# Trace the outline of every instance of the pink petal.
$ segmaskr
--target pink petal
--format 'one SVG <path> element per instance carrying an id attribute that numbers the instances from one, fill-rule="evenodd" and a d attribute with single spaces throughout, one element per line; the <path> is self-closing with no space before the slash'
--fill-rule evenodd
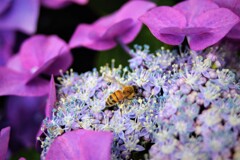
<path id="1" fill-rule="evenodd" d="M 158 39 L 163 42 L 168 43 L 166 44 L 176 45 L 181 44 L 184 39 L 184 35 L 182 29 L 186 27 L 186 23 L 187 23 L 185 18 L 184 15 L 174 8 L 168 7 L 162 6 L 164 7 L 158 7 L 151 10 L 144 14 L 140 19 L 150 30 L 153 35 Z M 174 33 L 171 31 L 175 30 L 175 32 Z"/>
<path id="2" fill-rule="evenodd" d="M 116 12 L 110 15 L 104 17 L 98 20 L 94 23 L 90 25 L 86 24 L 81 24 L 78 26 L 69 43 L 69 46 L 72 48 L 83 46 L 91 49 L 100 50 L 105 50 L 113 48 L 116 44 L 116 38 L 120 38 L 124 43 L 128 43 L 132 41 L 137 35 L 141 27 L 141 23 L 137 19 L 149 9 L 154 7 L 156 5 L 150 2 L 144 1 L 129 1 Z M 134 9 L 134 12 L 131 11 Z"/>
<path id="3" fill-rule="evenodd" d="M 212 0 L 216 3 L 221 7 L 227 8 L 229 9 L 240 17 L 240 1 L 238 0 Z M 236 24 L 238 25 L 235 25 L 232 29 L 227 35 L 228 38 L 239 39 L 240 39 L 240 23 Z"/>
<path id="4" fill-rule="evenodd" d="M 205 12 L 211 9 L 219 8 L 217 4 L 208 0 L 187 0 L 189 1 L 184 1 L 180 3 L 179 3 L 173 7 L 185 15 L 185 16 L 187 20 L 189 26 L 193 20 L 200 15 Z"/>
<path id="5" fill-rule="evenodd" d="M 227 8 L 229 9 L 239 16 L 240 16 L 240 1 L 238 0 L 211 0 L 213 1 L 219 5 L 221 7 Z"/>
<path id="6" fill-rule="evenodd" d="M 36 35 L 26 40 L 22 45 L 19 53 L 9 61 L 7 66 L 12 69 L 22 73 L 26 73 L 31 75 L 29 80 L 30 80 L 42 73 L 58 75 L 61 68 L 64 71 L 68 69 L 72 62 L 72 57 L 69 49 L 64 41 L 58 37 L 53 35 L 53 36 Z"/>
<path id="7" fill-rule="evenodd" d="M 52 8 L 54 9 L 58 9 L 63 7 L 71 3 L 75 3 L 80 5 L 84 5 L 88 3 L 88 0 L 41 0 L 42 4 L 46 7 Z"/>
<path id="8" fill-rule="evenodd" d="M 191 48 L 191 49 L 196 50 L 201 50 L 206 48 L 207 47 L 216 43 L 224 37 L 231 29 L 231 28 L 239 22 L 239 20 L 238 16 L 233 13 L 229 10 L 224 8 L 219 8 L 217 9 L 213 9 L 206 12 L 195 18 L 192 22 L 196 27 L 203 27 L 210 28 L 208 32 L 200 34 L 191 35 L 188 37 L 188 41 Z"/>
<path id="9" fill-rule="evenodd" d="M 56 138 L 51 145 L 46 155 L 46 160 L 57 160 L 55 159 L 62 160 L 68 159 L 75 160 L 98 160 L 96 159 L 103 160 L 110 160 L 111 158 L 110 154 L 111 152 L 111 145 L 113 138 L 113 136 L 111 132 L 94 131 L 90 131 L 82 129 L 81 129 L 73 131 L 69 132 L 68 132 Z"/>
<path id="10" fill-rule="evenodd" d="M 17 72 L 12 70 L 5 67 L 0 67 L 0 96 L 5 95 L 9 95 L 28 96 L 40 96 L 45 95 L 48 93 L 49 87 L 49 82 L 45 80 L 38 78 L 36 78 L 28 82 L 29 78 L 29 75 L 23 74 Z"/>
<path id="11" fill-rule="evenodd" d="M 3 128 L 0 132 L 0 159 L 2 160 L 6 159 L 8 149 L 8 145 L 10 136 L 10 127 L 5 127 L 7 128 Z"/>
<path id="12" fill-rule="evenodd" d="M 49 89 L 50 87 L 48 98 L 46 107 L 45 112 L 45 116 L 51 119 L 52 115 L 52 111 L 55 105 L 56 99 L 56 89 L 53 74 L 51 77 L 50 85 Z"/>
<path id="13" fill-rule="evenodd" d="M 5 14 L 0 17 L 0 29 L 4 29 L 19 30 L 24 32 L 28 34 L 30 34 L 34 33 L 36 29 L 39 11 L 40 5 L 38 0 L 14 0 L 13 2 L 12 0 L 11 6 L 3 13 Z"/>

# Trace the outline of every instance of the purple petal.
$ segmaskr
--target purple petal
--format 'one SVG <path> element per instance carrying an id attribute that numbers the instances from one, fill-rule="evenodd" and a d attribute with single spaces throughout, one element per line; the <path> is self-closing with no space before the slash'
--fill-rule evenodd
<path id="1" fill-rule="evenodd" d="M 191 35 L 188 37 L 188 41 L 191 48 L 191 49 L 196 50 L 201 50 L 206 48 L 207 47 L 216 43 L 224 37 L 231 29 L 231 28 L 239 22 L 239 20 L 238 16 L 233 13 L 229 10 L 224 8 L 219 8 L 217 9 L 213 9 L 205 12 L 199 16 L 195 18 L 192 22 L 193 25 L 197 27 L 202 27 L 211 28 L 208 32 L 200 34 Z"/>
<path id="2" fill-rule="evenodd" d="M 229 9 L 240 17 L 240 1 L 238 0 L 212 0 L 216 3 L 221 7 L 227 8 Z M 239 23 L 233 27 L 231 31 L 227 34 L 227 37 L 235 39 L 240 39 L 240 23 Z"/>
<path id="3" fill-rule="evenodd" d="M 4 13 L 8 8 L 9 10 L 9 8 L 11 5 L 12 0 L 1 0 L 0 3 L 0 17 L 2 13 L 3 15 Z"/>
<path id="4" fill-rule="evenodd" d="M 212 0 L 219 5 L 221 7 L 227 8 L 229 9 L 239 16 L 240 16 L 240 1 L 238 0 Z"/>
<path id="5" fill-rule="evenodd" d="M 45 112 L 45 116 L 51 119 L 52 115 L 52 111 L 55 105 L 56 99 L 56 91 L 54 79 L 53 74 L 51 77 L 50 85 L 50 89 L 49 93 L 46 107 Z"/>
<path id="6" fill-rule="evenodd" d="M 8 31 L 0 31 L 0 66 L 1 66 L 5 65 L 8 60 L 10 57 L 12 53 L 12 49 L 14 44 L 15 39 L 15 35 L 14 32 Z"/>
<path id="7" fill-rule="evenodd" d="M 94 23 L 90 25 L 86 24 L 81 24 L 78 26 L 69 43 L 70 47 L 73 48 L 82 46 L 93 49 L 98 50 L 105 50 L 113 48 L 116 44 L 116 38 L 120 38 L 124 43 L 130 43 L 137 35 L 141 27 L 141 23 L 137 19 L 149 9 L 154 7 L 156 5 L 150 2 L 144 1 L 129 1 L 116 12 L 110 15 L 104 17 L 100 19 Z M 134 9 L 134 12 L 131 11 Z"/>
<path id="8" fill-rule="evenodd" d="M 240 23 L 239 23 L 233 27 L 227 35 L 228 38 L 236 39 L 240 39 Z"/>
<path id="9" fill-rule="evenodd" d="M 140 19 L 150 30 L 153 35 L 158 39 L 168 44 L 175 45 L 181 44 L 184 39 L 184 35 L 182 29 L 187 26 L 185 25 L 187 24 L 186 19 L 182 13 L 175 9 L 170 7 L 166 7 L 165 6 L 161 7 L 158 7 L 151 10 L 144 14 Z M 174 30 L 176 32 L 171 32 Z"/>
<path id="10" fill-rule="evenodd" d="M 11 126 L 12 134 L 13 141 L 17 144 L 19 143 L 27 147 L 33 147 L 36 141 L 35 137 L 39 128 L 44 117 L 44 113 L 46 98 L 46 96 L 42 97 L 24 97 L 10 96 L 7 101 L 7 118 Z"/>
<path id="11" fill-rule="evenodd" d="M 7 66 L 12 69 L 22 73 L 26 73 L 32 75 L 29 77 L 29 81 L 30 80 L 42 73 L 48 74 L 51 75 L 51 74 L 58 75 L 61 68 L 64 71 L 68 69 L 72 62 L 72 57 L 69 49 L 64 41 L 58 37 L 53 35 L 53 36 L 36 35 L 26 40 L 21 47 L 20 52 L 10 60 L 9 61 Z"/>
<path id="12" fill-rule="evenodd" d="M 188 25 L 191 24 L 192 20 L 193 20 L 200 15 L 205 12 L 211 9 L 219 8 L 217 4 L 208 0 L 190 0 L 186 1 L 179 3 L 173 7 L 185 15 L 186 19 L 187 19 Z"/>
<path id="13" fill-rule="evenodd" d="M 42 4 L 46 7 L 52 8 L 54 9 L 58 9 L 63 7 L 71 3 L 76 3 L 80 5 L 84 5 L 88 3 L 88 0 L 41 0 Z"/>
<path id="14" fill-rule="evenodd" d="M 29 75 L 19 73 L 12 70 L 4 67 L 0 67 L 0 96 L 5 95 L 9 95 L 28 96 L 40 96 L 45 95 L 48 93 L 49 87 L 49 82 L 45 80 L 38 78 L 33 79 L 32 81 L 28 82 L 29 76 Z"/>
<path id="15" fill-rule="evenodd" d="M 0 132 L 0 159 L 2 160 L 6 159 L 8 149 L 8 145 L 10 136 L 10 127 L 5 127 L 7 128 L 3 128 Z"/>
<path id="16" fill-rule="evenodd" d="M 110 132 L 106 132 L 90 131 L 81 129 L 73 131 L 69 132 L 68 132 L 56 138 L 51 145 L 46 155 L 46 160 L 56 160 L 54 159 L 62 160 L 69 159 L 73 160 L 77 160 L 81 159 L 85 160 L 89 159 L 94 160 L 98 159 L 105 160 L 110 160 L 111 158 L 110 154 L 111 152 L 111 145 L 113 138 L 113 134 Z"/>
<path id="17" fill-rule="evenodd" d="M 23 0 L 25 1 L 19 0 L 13 0 L 15 1 L 11 1 L 11 6 L 6 10 L 5 10 L 4 14 L 1 15 L 0 20 L 0 29 L 20 30 L 28 34 L 31 34 L 35 32 L 36 28 L 39 11 L 40 6 L 38 0 Z"/>

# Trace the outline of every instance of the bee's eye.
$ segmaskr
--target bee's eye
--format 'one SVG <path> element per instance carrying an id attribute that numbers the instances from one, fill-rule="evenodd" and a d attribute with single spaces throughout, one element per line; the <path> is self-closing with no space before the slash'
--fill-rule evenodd
<path id="1" fill-rule="evenodd" d="M 107 82 L 108 87 L 110 84 L 111 86 L 111 82 Z"/>

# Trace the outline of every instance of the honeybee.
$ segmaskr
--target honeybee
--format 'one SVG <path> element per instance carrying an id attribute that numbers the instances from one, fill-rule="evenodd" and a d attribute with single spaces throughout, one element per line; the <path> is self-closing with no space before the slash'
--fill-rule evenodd
<path id="1" fill-rule="evenodd" d="M 113 106 L 121 102 L 126 99 L 129 100 L 133 99 L 137 93 L 137 88 L 136 86 L 128 85 L 124 85 L 117 81 L 116 79 L 112 78 L 109 77 L 105 75 L 105 78 L 107 78 L 107 80 L 112 82 L 113 81 L 117 82 L 118 83 L 122 86 L 122 90 L 119 90 L 115 91 L 109 95 L 106 101 L 106 106 L 109 107 Z"/>
<path id="2" fill-rule="evenodd" d="M 131 100 L 132 99 L 133 99 L 136 94 L 136 87 L 134 86 L 123 86 L 123 89 L 122 90 L 118 90 L 109 95 L 109 96 L 106 101 L 106 106 L 109 107 L 116 105 L 116 104 L 121 102 L 125 99 Z"/>

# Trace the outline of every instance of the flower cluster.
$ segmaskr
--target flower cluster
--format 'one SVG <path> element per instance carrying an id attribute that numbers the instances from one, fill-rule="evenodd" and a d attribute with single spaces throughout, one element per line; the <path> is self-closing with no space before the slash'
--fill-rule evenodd
<path id="1" fill-rule="evenodd" d="M 134 58 L 129 60 L 130 68 L 121 66 L 115 67 L 113 62 L 109 65 L 101 67 L 100 71 L 94 70 L 79 75 L 71 70 L 59 78 L 60 83 L 57 92 L 57 102 L 52 106 L 53 108 L 51 115 L 45 119 L 41 129 L 43 132 L 43 136 L 37 138 L 41 141 L 42 153 L 42 159 L 46 158 L 52 143 L 60 136 L 81 128 L 88 130 L 103 131 L 111 131 L 114 135 L 112 146 L 112 159 L 136 159 L 140 157 L 144 158 L 157 159 L 239 159 L 239 152 L 240 140 L 239 136 L 240 130 L 240 119 L 239 115 L 240 109 L 240 88 L 238 75 L 224 63 L 224 53 L 227 52 L 222 49 L 210 49 L 205 51 L 197 52 L 191 50 L 181 51 L 172 51 L 162 48 L 154 53 L 150 53 L 148 46 L 135 46 L 135 50 L 130 51 Z M 112 107 L 106 107 L 106 102 L 110 94 L 118 90 L 122 90 L 122 85 L 128 85 L 135 86 L 137 90 L 134 98 L 130 100 L 125 99 Z"/>

